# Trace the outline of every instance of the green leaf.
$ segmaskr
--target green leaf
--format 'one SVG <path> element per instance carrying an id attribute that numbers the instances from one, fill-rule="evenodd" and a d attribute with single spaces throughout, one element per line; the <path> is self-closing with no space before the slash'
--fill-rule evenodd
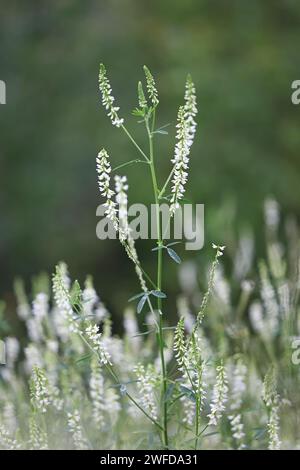
<path id="1" fill-rule="evenodd" d="M 158 298 L 165 298 L 167 297 L 166 294 L 161 291 L 157 290 L 152 290 L 150 293 L 154 296 Z"/>
<path id="2" fill-rule="evenodd" d="M 148 294 L 144 294 L 141 298 L 137 306 L 137 312 L 138 314 L 141 313 L 142 310 L 148 297 Z"/>
<path id="3" fill-rule="evenodd" d="M 254 434 L 254 439 L 257 440 L 261 439 L 266 433 L 266 429 L 260 428 L 262 429 L 257 429 L 255 435 Z"/>
<path id="4" fill-rule="evenodd" d="M 79 363 L 89 359 L 92 357 L 92 353 L 88 353 L 84 355 L 75 361 L 77 363 Z"/>
<path id="5" fill-rule="evenodd" d="M 176 384 L 172 383 L 168 385 L 166 392 L 164 396 L 164 402 L 168 402 L 171 398 L 174 390 L 175 389 L 175 385 Z"/>
<path id="6" fill-rule="evenodd" d="M 163 133 L 168 134 L 168 132 L 163 130 L 171 125 L 171 123 L 168 123 L 160 127 L 153 131 L 155 132 L 152 133 Z"/>
<path id="7" fill-rule="evenodd" d="M 193 390 L 190 389 L 182 385 L 180 385 L 180 388 L 181 392 L 191 400 L 194 402 L 196 402 L 195 394 L 194 394 Z"/>
<path id="8" fill-rule="evenodd" d="M 76 280 L 75 280 L 71 289 L 70 296 L 70 301 L 72 306 L 80 306 L 81 304 L 81 298 L 82 294 L 80 286 L 78 281 Z"/>
<path id="9" fill-rule="evenodd" d="M 136 108 L 132 111 L 132 115 L 136 116 L 137 117 L 144 117 L 145 115 L 145 114 L 144 110 L 138 109 L 140 108 Z"/>
<path id="10" fill-rule="evenodd" d="M 140 293 L 136 295 L 135 295 L 128 299 L 128 302 L 130 302 L 139 298 L 143 296 L 144 294 L 145 296 L 145 292 L 141 292 L 143 293 Z"/>
<path id="11" fill-rule="evenodd" d="M 154 248 L 150 250 L 152 251 L 157 251 L 165 248 L 165 246 L 161 245 L 161 246 L 154 247 Z"/>
<path id="12" fill-rule="evenodd" d="M 155 130 L 157 131 L 153 131 L 152 134 L 157 134 L 168 135 L 168 132 L 163 130 Z"/>
<path id="13" fill-rule="evenodd" d="M 132 338 L 138 337 L 140 336 L 144 336 L 152 333 L 156 331 L 154 329 L 152 330 L 147 330 L 146 332 L 140 333 L 137 334 L 132 336 Z"/>
<path id="14" fill-rule="evenodd" d="M 167 251 L 169 255 L 175 262 L 179 264 L 181 263 L 181 259 L 177 253 L 171 248 L 167 247 Z"/>

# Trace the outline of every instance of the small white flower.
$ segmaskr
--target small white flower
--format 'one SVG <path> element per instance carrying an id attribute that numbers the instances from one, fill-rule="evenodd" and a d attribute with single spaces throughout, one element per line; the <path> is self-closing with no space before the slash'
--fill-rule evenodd
<path id="1" fill-rule="evenodd" d="M 223 256 L 225 248 L 227 247 L 225 246 L 216 245 L 215 243 L 212 243 L 212 247 L 217 251 L 217 255 L 216 253 L 217 258 Z"/>
<path id="2" fill-rule="evenodd" d="M 106 364 L 111 364 L 110 360 L 110 356 L 105 347 L 101 339 L 102 334 L 98 332 L 98 328 L 97 325 L 94 325 L 90 324 L 85 330 L 85 332 L 94 350 L 97 351 L 101 364 L 105 365 Z"/>

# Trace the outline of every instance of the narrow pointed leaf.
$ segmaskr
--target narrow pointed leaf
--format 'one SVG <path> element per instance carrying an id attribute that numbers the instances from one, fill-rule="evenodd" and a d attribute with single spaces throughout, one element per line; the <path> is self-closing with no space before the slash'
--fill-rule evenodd
<path id="1" fill-rule="evenodd" d="M 140 293 L 131 297 L 132 298 L 128 299 L 128 302 L 130 302 L 139 298 L 143 296 L 144 295 L 146 294 L 143 292 L 141 293 Z"/>
<path id="2" fill-rule="evenodd" d="M 167 251 L 170 257 L 178 264 L 182 263 L 181 262 L 181 259 L 177 253 L 171 248 L 167 248 Z"/>
<path id="3" fill-rule="evenodd" d="M 142 310 L 148 297 L 148 294 L 147 296 L 146 294 L 142 296 L 137 306 L 137 312 L 138 314 L 141 313 Z"/>
<path id="4" fill-rule="evenodd" d="M 152 289 L 151 294 L 154 296 L 158 298 L 165 298 L 167 297 L 165 293 L 161 291 L 157 290 L 153 290 Z"/>

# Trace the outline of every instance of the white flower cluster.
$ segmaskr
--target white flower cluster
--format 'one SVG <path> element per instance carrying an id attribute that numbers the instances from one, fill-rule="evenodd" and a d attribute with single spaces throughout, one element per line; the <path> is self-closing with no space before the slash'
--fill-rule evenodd
<path id="1" fill-rule="evenodd" d="M 111 388 L 107 388 L 105 396 L 106 410 L 107 414 L 111 417 L 110 418 L 111 421 L 114 425 L 117 420 L 121 407 L 119 400 L 119 396 L 116 391 L 115 389 L 110 387 Z"/>
<path id="2" fill-rule="evenodd" d="M 197 113 L 195 89 L 194 84 L 189 76 L 186 83 L 185 100 L 185 105 L 179 108 L 176 129 L 177 127 L 176 137 L 177 141 L 175 148 L 174 158 L 171 160 L 174 165 L 172 183 L 172 193 L 170 209 L 170 213 L 173 215 L 179 206 L 179 200 L 183 198 L 185 191 L 185 187 L 188 176 L 188 168 L 190 149 L 193 143 L 196 130 L 196 123 L 194 119 Z"/>
<path id="3" fill-rule="evenodd" d="M 128 202 L 128 198 L 127 193 L 128 189 L 128 185 L 126 176 L 121 176 L 115 175 L 115 182 L 116 202 L 119 208 L 119 236 L 120 240 L 123 245 L 128 256 L 133 262 L 135 265 L 135 269 L 140 282 L 141 288 L 146 293 L 147 289 L 144 279 L 135 245 L 134 239 L 131 235 L 131 231 L 128 224 L 128 214 L 127 210 Z"/>
<path id="4" fill-rule="evenodd" d="M 179 369 L 182 373 L 182 385 L 186 388 L 196 393 L 197 405 L 189 396 L 183 395 L 180 400 L 183 405 L 184 413 L 183 421 L 191 427 L 195 419 L 196 405 L 199 411 L 203 408 L 204 400 L 206 396 L 206 384 L 204 380 L 205 368 L 205 364 L 202 358 L 202 354 L 200 342 L 200 337 L 195 330 L 187 342 L 185 341 L 184 334 L 184 316 L 179 320 L 174 337 L 174 345 L 175 357 L 179 366 Z"/>
<path id="5" fill-rule="evenodd" d="M 83 431 L 81 423 L 79 411 L 76 408 L 72 413 L 68 413 L 68 424 L 69 430 L 72 435 L 75 447 L 80 450 L 88 449 L 88 444 L 83 434 Z"/>
<path id="6" fill-rule="evenodd" d="M 141 403 L 142 408 L 146 410 L 148 414 L 153 418 L 151 419 L 157 420 L 158 416 L 158 411 L 157 406 L 155 400 L 155 386 L 157 381 L 157 377 L 153 368 L 149 364 L 145 370 L 145 366 L 141 364 L 139 364 L 135 367 L 134 371 L 136 374 L 138 380 L 137 385 L 139 391 Z"/>
<path id="7" fill-rule="evenodd" d="M 92 364 L 92 370 L 89 384 L 90 390 L 90 395 L 92 400 L 93 412 L 93 418 L 96 424 L 102 428 L 105 423 L 104 414 L 105 410 L 104 387 L 104 379 L 100 367 L 96 364 Z"/>
<path id="8" fill-rule="evenodd" d="M 36 295 L 36 296 L 33 302 L 32 310 L 33 316 L 41 320 L 47 316 L 48 312 L 48 295 L 42 292 L 41 292 Z"/>
<path id="9" fill-rule="evenodd" d="M 32 374 L 32 372 L 35 366 L 39 367 L 43 367 L 44 363 L 44 359 L 41 355 L 40 351 L 34 343 L 29 343 L 29 344 L 24 350 L 26 360 L 25 367 L 27 374 Z"/>
<path id="10" fill-rule="evenodd" d="M 281 446 L 280 436 L 280 422 L 279 415 L 280 397 L 276 389 L 276 376 L 274 368 L 271 368 L 266 375 L 264 380 L 263 387 L 263 392 L 262 396 L 269 413 L 269 417 L 267 426 L 268 430 L 269 438 L 269 444 L 268 446 L 269 450 L 279 450 Z"/>
<path id="11" fill-rule="evenodd" d="M 210 414 L 208 415 L 209 421 L 208 425 L 217 425 L 225 409 L 225 405 L 227 401 L 228 389 L 226 372 L 223 364 L 217 367 L 217 374 L 216 383 L 214 387 L 213 392 L 211 408 Z"/>
<path id="12" fill-rule="evenodd" d="M 174 339 L 174 345 L 175 357 L 179 366 L 179 370 L 184 371 L 185 362 L 186 358 L 186 354 L 187 350 L 185 341 L 184 332 L 184 318 L 182 317 L 179 321 L 175 330 Z"/>
<path id="13" fill-rule="evenodd" d="M 78 325 L 76 322 L 76 318 L 73 311 L 70 301 L 69 294 L 70 282 L 67 271 L 67 267 L 64 263 L 60 263 L 56 268 L 56 271 L 53 277 L 53 288 L 54 298 L 57 305 L 60 311 L 63 315 L 67 321 L 71 332 L 78 333 L 79 331 Z"/>
<path id="14" fill-rule="evenodd" d="M 243 396 L 246 391 L 246 384 L 247 368 L 240 359 L 234 367 L 231 380 L 230 403 L 230 409 L 232 414 L 228 416 L 231 425 L 232 435 L 236 442 L 238 450 L 245 448 L 244 440 L 245 436 L 244 428 L 244 424 L 242 420 L 241 408 L 243 400 Z"/>
<path id="15" fill-rule="evenodd" d="M 112 200 L 112 196 L 115 194 L 113 190 L 110 189 L 110 180 L 111 166 L 109 160 L 109 156 L 106 150 L 103 148 L 98 154 L 96 161 L 96 169 L 98 174 L 98 178 L 99 188 L 101 194 L 106 200 L 104 206 L 106 209 L 105 214 L 109 220 L 111 220 L 116 231 L 118 231 L 119 223 L 117 213 L 116 203 Z"/>
<path id="16" fill-rule="evenodd" d="M 114 228 L 119 234 L 119 238 L 129 258 L 134 262 L 136 271 L 142 288 L 146 293 L 147 289 L 143 276 L 135 246 L 134 240 L 130 234 L 128 223 L 127 205 L 128 201 L 127 193 L 128 189 L 128 184 L 125 176 L 115 176 L 115 192 L 110 187 L 110 178 L 111 168 L 108 154 L 104 148 L 99 153 L 96 160 L 97 164 L 97 169 L 100 194 L 106 198 L 105 209 L 105 216 L 112 221 Z M 116 194 L 116 201 L 111 200 L 114 194 Z"/>
<path id="17" fill-rule="evenodd" d="M 98 332 L 98 328 L 97 325 L 94 325 L 90 324 L 90 325 L 86 327 L 85 332 L 87 337 L 90 342 L 93 349 L 97 352 L 99 359 L 100 363 L 103 365 L 107 364 L 111 364 L 110 360 L 110 356 L 105 347 L 101 339 L 102 334 Z"/>
<path id="18" fill-rule="evenodd" d="M 244 426 L 242 421 L 242 417 L 240 413 L 237 414 L 228 416 L 230 422 L 232 434 L 233 438 L 237 441 L 238 445 L 238 450 L 242 450 L 246 446 L 242 443 L 245 437 Z"/>
<path id="19" fill-rule="evenodd" d="M 34 407 L 43 413 L 46 413 L 50 402 L 49 392 L 48 387 L 48 382 L 43 370 L 35 366 L 33 369 L 31 380 L 31 401 Z"/>
<path id="20" fill-rule="evenodd" d="M 29 421 L 29 436 L 30 448 L 33 450 L 48 450 L 47 434 L 45 432 L 37 423 L 34 417 L 35 416 L 32 416 Z"/>
<path id="21" fill-rule="evenodd" d="M 15 407 L 13 403 L 9 401 L 8 401 L 4 404 L 3 411 L 3 422 L 5 426 L 10 433 L 15 433 L 17 429 L 18 424 L 17 420 Z"/>
<path id="22" fill-rule="evenodd" d="M 91 375 L 89 384 L 90 388 L 90 395 L 92 400 L 93 412 L 93 418 L 96 424 L 102 429 L 106 423 L 108 417 L 111 422 L 115 423 L 117 419 L 121 406 L 119 402 L 119 397 L 113 388 L 106 388 L 104 378 L 101 369 L 97 363 L 93 361 Z"/>
<path id="23" fill-rule="evenodd" d="M 0 423 L 0 446 L 5 449 L 10 450 L 16 450 L 21 448 L 21 446 L 16 439 L 12 438 L 10 434 L 6 428 L 2 425 Z"/>
<path id="24" fill-rule="evenodd" d="M 243 362 L 239 361 L 234 367 L 231 383 L 232 383 L 230 396 L 231 402 L 230 406 L 231 410 L 239 410 L 242 404 L 243 396 L 246 390 L 246 384 L 247 368 Z"/>
<path id="25" fill-rule="evenodd" d="M 85 283 L 85 287 L 83 290 L 82 295 L 83 311 L 85 316 L 88 317 L 93 315 L 94 309 L 97 305 L 99 301 L 99 299 L 93 285 L 92 279 L 88 277 Z"/>
<path id="26" fill-rule="evenodd" d="M 106 75 L 106 69 L 104 65 L 100 63 L 99 78 L 99 88 L 101 93 L 102 99 L 102 103 L 105 108 L 108 112 L 108 116 L 111 120 L 112 124 L 117 127 L 121 127 L 124 123 L 124 119 L 120 118 L 118 114 L 119 108 L 120 107 L 114 106 L 115 99 L 112 95 L 112 91 L 110 83 Z"/>
<path id="27" fill-rule="evenodd" d="M 19 354 L 20 346 L 19 341 L 14 337 L 7 337 L 5 341 L 6 355 L 6 366 L 12 369 L 17 359 Z"/>
<path id="28" fill-rule="evenodd" d="M 116 175 L 115 178 L 115 182 L 116 202 L 118 205 L 119 227 L 119 236 L 121 242 L 127 239 L 129 233 L 128 218 L 128 213 L 127 209 L 128 205 L 128 198 L 127 194 L 128 188 L 127 180 L 126 176 L 122 176 Z"/>
<path id="29" fill-rule="evenodd" d="M 32 304 L 32 315 L 26 319 L 26 324 L 29 336 L 32 341 L 37 342 L 41 341 L 43 338 L 43 327 L 42 323 L 44 318 L 48 315 L 48 295 L 40 291 L 36 296 Z"/>
<path id="30" fill-rule="evenodd" d="M 279 399 L 278 395 L 277 398 L 273 403 L 272 407 L 270 411 L 269 421 L 267 427 L 268 427 L 269 441 L 269 447 L 268 445 L 269 450 L 280 450 L 281 445 L 280 436 L 279 438 L 280 430 L 279 407 Z"/>
<path id="31" fill-rule="evenodd" d="M 147 89 L 153 108 L 157 106 L 159 102 L 158 97 L 158 92 L 156 86 L 155 81 L 152 74 L 147 66 L 143 66 L 146 79 Z M 146 100 L 142 100 L 144 104 L 144 102 Z"/>
<path id="32" fill-rule="evenodd" d="M 180 318 L 183 317 L 184 319 L 184 325 L 187 332 L 190 333 L 192 332 L 195 323 L 195 319 L 191 311 L 187 297 L 184 295 L 179 295 L 176 301 L 178 314 Z"/>
<path id="33" fill-rule="evenodd" d="M 271 281 L 269 274 L 268 269 L 265 263 L 262 260 L 259 264 L 259 271 L 261 284 L 260 291 L 264 309 L 266 313 L 265 319 L 266 325 L 266 331 L 270 336 L 274 336 L 277 334 L 279 326 L 279 317 L 280 315 L 279 306 L 277 302 L 276 293 Z"/>

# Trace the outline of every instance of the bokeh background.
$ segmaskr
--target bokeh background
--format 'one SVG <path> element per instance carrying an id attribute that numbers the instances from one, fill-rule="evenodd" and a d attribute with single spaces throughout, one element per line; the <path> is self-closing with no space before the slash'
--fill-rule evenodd
<path id="1" fill-rule="evenodd" d="M 136 84 L 143 77 L 142 66 L 145 62 L 156 76 L 160 94 L 159 125 L 171 123 L 169 135 L 159 137 L 157 148 L 161 181 L 168 173 L 174 145 L 174 127 L 178 105 L 181 104 L 186 73 L 191 72 L 197 88 L 199 105 L 198 132 L 192 152 L 190 177 L 187 195 L 192 201 L 206 204 L 206 244 L 202 252 L 181 254 L 188 259 L 192 257 L 202 267 L 211 253 L 207 248 L 212 240 L 226 244 L 229 250 L 235 250 L 238 233 L 250 231 L 255 235 L 258 258 L 263 253 L 262 210 L 265 197 L 271 195 L 277 199 L 284 214 L 300 215 L 300 135 L 299 130 L 300 108 L 291 103 L 291 82 L 300 78 L 300 4 L 298 0 L 251 1 L 227 0 L 97 0 L 2 1 L 0 20 L 0 78 L 7 83 L 7 104 L 0 107 L 0 170 L 1 184 L 0 213 L 0 293 L 9 306 L 13 299 L 12 288 L 15 275 L 22 276 L 28 287 L 31 276 L 41 271 L 52 272 L 56 261 L 66 260 L 73 276 L 82 281 L 87 273 L 93 274 L 97 289 L 114 314 L 120 313 L 128 297 L 136 292 L 133 269 L 117 242 L 96 240 L 96 206 L 101 202 L 97 191 L 95 157 L 102 145 L 108 149 L 114 166 L 136 157 L 135 151 L 121 131 L 111 126 L 100 104 L 97 82 L 99 61 L 106 63 L 116 98 L 128 125 L 143 146 L 143 132 L 130 112 L 136 105 Z M 150 180 L 144 165 L 127 167 L 131 202 L 149 202 Z M 142 247 L 141 257 L 150 271 L 154 268 L 150 242 Z M 175 270 L 168 265 L 165 280 L 170 291 L 177 289 Z"/>

